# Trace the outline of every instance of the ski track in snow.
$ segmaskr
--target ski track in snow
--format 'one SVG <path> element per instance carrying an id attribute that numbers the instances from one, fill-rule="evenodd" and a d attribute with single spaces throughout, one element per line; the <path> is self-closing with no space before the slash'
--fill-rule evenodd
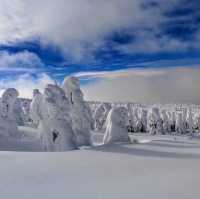
<path id="1" fill-rule="evenodd" d="M 140 134 L 136 134 L 131 137 L 139 142 L 132 144 L 115 144 L 82 148 L 83 149 L 67 152 L 14 152 L 4 151 L 0 152 L 1 167 L 0 172 L 0 188 L 1 198 L 6 199 L 14 198 L 25 199 L 45 199 L 43 198 L 53 199 L 57 198 L 62 199 L 70 198 L 81 199 L 119 199 L 123 198 L 150 199 L 162 198 L 163 199 L 182 199 L 195 198 L 199 195 L 200 173 L 199 175 L 200 155 L 200 140 L 196 139 L 189 139 L 188 137 L 174 136 L 153 136 Z M 27 140 L 19 143 L 10 142 L 9 144 L 13 144 L 13 148 L 21 146 L 21 151 L 31 151 L 38 147 L 35 142 L 28 142 Z M 101 135 L 94 135 L 100 139 Z M 1 140 L 1 149 L 3 146 Z"/>

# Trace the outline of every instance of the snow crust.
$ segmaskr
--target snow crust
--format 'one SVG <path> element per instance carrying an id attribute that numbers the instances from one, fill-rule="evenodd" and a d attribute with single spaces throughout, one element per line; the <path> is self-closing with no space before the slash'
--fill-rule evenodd
<path id="1" fill-rule="evenodd" d="M 186 137 L 181 136 L 161 135 L 138 134 L 133 136 L 141 143 L 135 144 L 116 144 L 93 147 L 89 149 L 71 151 L 63 153 L 58 153 L 6 152 L 0 152 L 1 167 L 0 172 L 0 183 L 1 197 L 5 199 L 15 198 L 26 199 L 42 199 L 46 198 L 51 199 L 57 198 L 61 199 L 70 198 L 92 199 L 96 198 L 113 199 L 129 198 L 146 199 L 153 199 L 157 198 L 168 199 L 198 198 L 200 178 L 199 172 L 200 156 L 200 141 L 196 139 L 191 140 Z M 27 143 L 24 147 L 24 151 L 31 145 Z"/>

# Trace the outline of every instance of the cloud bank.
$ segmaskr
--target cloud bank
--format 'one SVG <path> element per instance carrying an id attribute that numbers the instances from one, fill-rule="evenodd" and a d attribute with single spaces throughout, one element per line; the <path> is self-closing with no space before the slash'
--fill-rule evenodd
<path id="1" fill-rule="evenodd" d="M 82 87 L 86 101 L 87 100 L 107 101 L 114 102 L 118 101 L 129 102 L 134 102 L 151 104 L 154 103 L 190 103 L 199 104 L 200 100 L 200 93 L 199 89 L 200 79 L 200 70 L 198 67 L 190 68 L 183 68 L 178 68 L 152 69 L 134 69 L 114 71 L 79 73 L 73 75 L 77 76 L 83 82 Z M 32 93 L 33 89 L 37 88 L 43 91 L 47 83 L 56 83 L 51 77 L 44 73 L 39 74 L 35 77 L 27 73 L 26 74 L 8 78 L 1 78 L 0 83 L 0 96 L 6 88 L 15 87 L 20 93 L 20 97 L 28 98 L 32 98 Z"/>
<path id="2" fill-rule="evenodd" d="M 200 93 L 199 89 L 200 81 L 200 69 L 196 68 L 172 68 L 170 69 L 159 69 L 161 70 L 149 69 L 140 70 L 138 69 L 134 70 L 111 72 L 103 74 L 89 74 L 84 76 L 79 74 L 80 78 L 96 78 L 96 81 L 89 83 L 84 85 L 83 88 L 86 98 L 90 100 L 111 101 L 125 101 L 145 103 L 192 103 L 199 104 L 200 100 Z"/>

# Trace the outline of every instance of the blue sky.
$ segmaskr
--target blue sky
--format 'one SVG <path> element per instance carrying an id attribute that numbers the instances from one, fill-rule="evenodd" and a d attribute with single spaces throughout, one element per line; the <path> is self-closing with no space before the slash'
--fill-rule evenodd
<path id="1" fill-rule="evenodd" d="M 51 82 L 61 82 L 66 75 L 75 75 L 79 76 L 83 86 L 105 80 L 101 73 L 123 71 L 129 72 L 131 70 L 147 70 L 151 69 L 155 71 L 165 70 L 169 68 L 198 68 L 200 61 L 200 4 L 198 0 L 115 0 L 104 0 L 100 1 L 84 0 L 86 1 L 79 0 L 75 1 L 69 0 L 25 0 L 2 0 L 0 7 L 0 89 L 28 81 L 32 81 L 30 88 L 34 87 L 37 82 L 40 85 L 46 81 Z"/>

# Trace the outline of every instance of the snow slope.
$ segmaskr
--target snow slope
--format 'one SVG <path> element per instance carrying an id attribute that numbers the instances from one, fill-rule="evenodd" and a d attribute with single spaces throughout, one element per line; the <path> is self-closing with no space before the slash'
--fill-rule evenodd
<path id="1" fill-rule="evenodd" d="M 134 136 L 139 140 L 139 144 L 98 146 L 91 148 L 62 153 L 32 152 L 0 152 L 1 169 L 0 170 L 0 193 L 2 199 L 9 199 L 13 198 L 18 199 L 42 199 L 46 198 L 51 199 L 67 199 L 118 199 L 125 198 L 148 199 L 179 199 L 198 198 L 199 194 L 200 174 L 199 170 L 200 160 L 200 141 L 197 139 L 189 139 L 188 137 L 158 136 L 147 136 L 142 134 Z M 26 145 L 23 146 L 25 151 Z"/>

